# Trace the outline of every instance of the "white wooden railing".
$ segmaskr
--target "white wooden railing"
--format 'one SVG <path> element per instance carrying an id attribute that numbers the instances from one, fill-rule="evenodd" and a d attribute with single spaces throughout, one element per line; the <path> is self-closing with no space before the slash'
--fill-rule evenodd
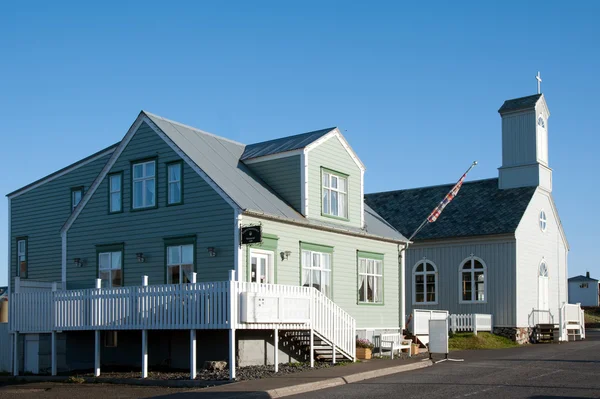
<path id="1" fill-rule="evenodd" d="M 17 292 L 11 293 L 9 327 L 12 332 L 33 333 L 59 331 L 92 330 L 228 329 L 267 329 L 312 330 L 347 356 L 353 359 L 355 355 L 356 320 L 323 294 L 314 288 L 294 286 L 227 281 L 170 285 L 134 286 L 127 287 L 35 292 Z M 253 300 L 259 300 L 261 304 L 271 306 L 253 310 L 254 320 L 246 320 L 242 315 L 243 306 L 255 306 Z"/>
<path id="2" fill-rule="evenodd" d="M 579 303 L 577 304 L 563 304 L 560 309 L 559 316 L 560 340 L 563 341 L 569 341 L 569 334 L 576 338 L 585 339 L 585 323 L 584 312 Z"/>
<path id="3" fill-rule="evenodd" d="M 477 333 L 482 331 L 493 332 L 493 318 L 491 314 L 477 314 L 451 314 L 449 317 L 449 327 L 452 332 L 472 331 L 476 336 Z"/>
<path id="4" fill-rule="evenodd" d="M 543 310 L 534 308 L 529 315 L 528 318 L 529 327 L 533 328 L 534 327 L 539 324 L 554 324 L 554 316 L 550 310 Z"/>

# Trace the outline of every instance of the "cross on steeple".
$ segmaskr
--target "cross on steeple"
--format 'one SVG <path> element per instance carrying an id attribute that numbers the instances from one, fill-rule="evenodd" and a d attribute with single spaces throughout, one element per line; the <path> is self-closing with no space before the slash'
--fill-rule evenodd
<path id="1" fill-rule="evenodd" d="M 540 94 L 541 92 L 541 83 L 542 81 L 539 70 L 537 74 L 535 77 L 537 81 L 537 93 Z"/>

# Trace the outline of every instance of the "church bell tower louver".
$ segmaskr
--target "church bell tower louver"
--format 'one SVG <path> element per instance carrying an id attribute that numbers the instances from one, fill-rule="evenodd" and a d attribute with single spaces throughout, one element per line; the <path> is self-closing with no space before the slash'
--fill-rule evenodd
<path id="1" fill-rule="evenodd" d="M 505 189 L 521 187 L 538 186 L 550 192 L 552 191 L 552 171 L 549 167 L 548 158 L 548 119 L 550 115 L 543 93 L 505 101 L 499 110 L 502 120 L 502 165 L 499 169 L 499 189 Z"/>

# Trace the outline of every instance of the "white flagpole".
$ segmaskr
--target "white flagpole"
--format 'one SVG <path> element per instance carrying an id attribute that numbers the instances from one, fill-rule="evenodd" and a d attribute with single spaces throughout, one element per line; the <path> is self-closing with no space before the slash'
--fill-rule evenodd
<path id="1" fill-rule="evenodd" d="M 431 214 L 432 213 L 430 213 L 421 224 L 409 238 L 408 241 L 410 242 L 416 235 L 427 223 Z M 477 161 L 474 161 L 463 175 L 463 176 L 468 174 L 478 163 Z M 435 210 L 439 204 L 434 209 Z"/>

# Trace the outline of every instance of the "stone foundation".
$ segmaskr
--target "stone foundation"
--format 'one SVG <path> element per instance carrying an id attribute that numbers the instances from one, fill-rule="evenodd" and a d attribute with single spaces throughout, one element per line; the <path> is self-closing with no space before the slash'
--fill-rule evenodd
<path id="1" fill-rule="evenodd" d="M 502 336 L 508 338 L 513 341 L 517 342 L 519 344 L 526 344 L 530 342 L 531 332 L 532 334 L 532 329 L 527 327 L 495 327 L 494 330 L 494 334 Z"/>

